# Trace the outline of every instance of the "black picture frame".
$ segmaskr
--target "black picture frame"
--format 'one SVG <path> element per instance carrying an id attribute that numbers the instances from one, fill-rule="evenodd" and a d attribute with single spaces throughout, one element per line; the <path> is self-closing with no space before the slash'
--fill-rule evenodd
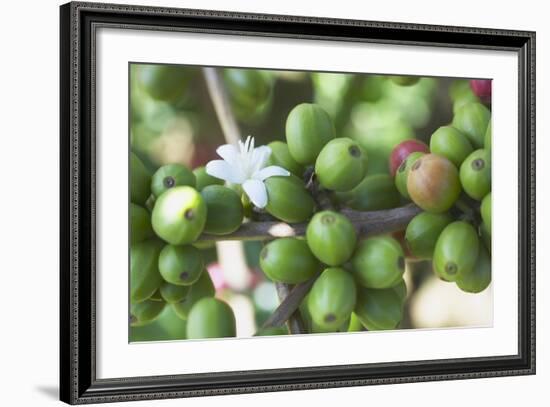
<path id="1" fill-rule="evenodd" d="M 60 6 L 60 234 L 60 399 L 68 403 L 75 404 L 306 389 L 531 374 L 535 374 L 535 32 L 520 31 L 288 16 L 73 2 Z M 342 41 L 354 41 L 422 46 L 450 47 L 489 50 L 506 50 L 516 52 L 519 58 L 519 169 L 519 233 L 518 237 L 519 259 L 519 301 L 518 354 L 505 356 L 340 366 L 312 367 L 218 373 L 103 379 L 96 379 L 95 316 L 95 162 L 95 59 L 94 38 L 96 28 L 106 26 L 137 30 L 162 30 Z"/>

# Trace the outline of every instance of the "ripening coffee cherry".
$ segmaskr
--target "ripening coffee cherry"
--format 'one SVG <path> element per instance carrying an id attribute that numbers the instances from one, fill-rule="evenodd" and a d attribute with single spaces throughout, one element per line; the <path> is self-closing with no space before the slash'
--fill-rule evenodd
<path id="1" fill-rule="evenodd" d="M 215 298 L 203 298 L 194 305 L 189 313 L 187 321 L 187 339 L 194 339 L 236 337 L 236 323 L 234 314 L 230 306 L 225 302 Z"/>
<path id="2" fill-rule="evenodd" d="M 474 94 L 478 97 L 485 103 L 491 103 L 492 87 L 492 80 L 470 80 L 470 85 L 472 90 Z"/>
<path id="3" fill-rule="evenodd" d="M 410 154 L 414 152 L 429 153 L 430 149 L 425 143 L 419 140 L 414 139 L 410 139 L 402 142 L 395 146 L 392 151 L 390 155 L 389 162 L 389 167 L 390 175 L 394 178 L 398 169 L 402 163 Z"/>
<path id="4" fill-rule="evenodd" d="M 480 200 L 488 194 L 491 190 L 491 156 L 490 152 L 484 149 L 480 149 L 475 151 L 468 156 L 462 164 L 460 168 L 460 181 L 465 192 L 473 199 Z"/>
<path id="5" fill-rule="evenodd" d="M 152 226 L 157 235 L 169 243 L 176 245 L 188 244 L 196 240 L 202 232 L 206 221 L 207 213 L 206 205 L 201 195 L 193 188 L 186 186 L 180 186 L 169 189 L 158 198 L 155 204 L 152 214 Z"/>
<path id="6" fill-rule="evenodd" d="M 332 139 L 326 144 L 320 152 L 315 163 L 315 172 L 320 185 L 327 189 L 337 191 L 349 191 L 358 185 L 364 177 L 366 173 L 368 160 L 366 153 L 358 143 L 351 139 L 346 137 Z"/>
<path id="7" fill-rule="evenodd" d="M 478 257 L 472 271 L 463 275 L 459 275 L 456 281 L 457 286 L 463 291 L 471 293 L 479 293 L 485 290 L 489 285 L 491 281 L 491 257 L 484 245 L 480 241 L 479 248 L 479 252 Z"/>
<path id="8" fill-rule="evenodd" d="M 448 213 L 434 214 L 426 212 L 422 212 L 414 217 L 409 223 L 406 229 L 405 240 L 408 247 L 413 256 L 420 259 L 431 259 L 438 239 L 441 233 L 447 225 L 451 223 L 453 219 Z"/>
<path id="9" fill-rule="evenodd" d="M 215 296 L 215 289 L 213 283 L 207 270 L 203 270 L 198 280 L 193 285 L 189 286 L 187 294 L 181 301 L 171 304 L 173 310 L 180 319 L 186 320 L 191 309 L 196 302 L 203 298 Z"/>
<path id="10" fill-rule="evenodd" d="M 467 137 L 458 130 L 450 126 L 442 126 L 432 134 L 430 141 L 430 149 L 432 153 L 445 157 L 450 161 L 458 168 L 469 154 L 473 152 L 473 149 Z"/>
<path id="11" fill-rule="evenodd" d="M 225 84 L 227 87 L 231 101 L 235 104 L 238 110 L 246 109 L 247 110 L 254 110 L 259 106 L 267 102 L 271 94 L 272 84 L 272 80 L 264 73 L 258 70 L 252 69 L 224 69 L 223 76 Z"/>
<path id="12" fill-rule="evenodd" d="M 260 266 L 269 279 L 276 282 L 281 282 L 291 284 L 296 284 L 307 280 L 315 275 L 319 267 L 319 262 L 314 256 L 305 240 L 293 238 L 280 238 L 269 243 L 260 251 Z"/>
<path id="13" fill-rule="evenodd" d="M 160 286 L 163 281 L 158 269 L 158 258 L 163 246 L 162 242 L 155 239 L 151 239 L 131 246 L 130 251 L 130 298 L 131 302 L 136 303 L 143 301 L 151 297 Z"/>
<path id="14" fill-rule="evenodd" d="M 454 165 L 446 158 L 433 154 L 426 154 L 418 159 L 411 167 L 410 171 L 407 178 L 407 190 L 413 202 L 426 211 L 433 213 L 441 213 L 447 211 L 453 205 L 460 195 L 461 189 L 458 171 Z"/>
<path id="15" fill-rule="evenodd" d="M 403 161 L 396 171 L 394 183 L 396 188 L 401 195 L 402 196 L 407 199 L 410 199 L 409 193 L 407 189 L 407 185 L 408 175 L 411 168 L 417 160 L 425 154 L 421 152 L 413 152 Z"/>
<path id="16" fill-rule="evenodd" d="M 305 165 L 314 164 L 317 157 L 322 148 L 331 140 L 335 137 L 335 131 L 333 122 L 328 113 L 317 104 L 302 103 L 293 108 L 289 114 L 286 123 L 286 139 L 290 153 L 296 162 Z"/>
<path id="17" fill-rule="evenodd" d="M 135 244 L 153 237 L 154 233 L 151 224 L 150 215 L 148 211 L 144 208 L 134 203 L 130 203 L 130 244 Z"/>
<path id="18" fill-rule="evenodd" d="M 469 140 L 473 148 L 483 148 L 487 127 L 491 117 L 491 113 L 482 103 L 473 103 L 467 103 L 458 109 L 452 121 L 452 126 L 456 128 L 464 134 Z"/>
<path id="19" fill-rule="evenodd" d="M 204 188 L 201 193 L 207 208 L 207 217 L 203 232 L 218 235 L 222 235 L 231 233 L 238 229 L 241 225 L 243 220 L 244 214 L 243 206 L 241 202 L 241 198 L 233 189 L 218 185 L 211 185 Z"/>
<path id="20" fill-rule="evenodd" d="M 220 179 L 213 177 L 206 173 L 206 169 L 203 165 L 192 170 L 196 180 L 196 191 L 202 191 L 206 186 L 213 185 L 224 185 L 224 181 Z"/>
<path id="21" fill-rule="evenodd" d="M 367 175 L 355 188 L 350 191 L 337 193 L 335 194 L 338 202 L 350 208 L 361 211 L 371 211 L 394 208 L 400 206 L 401 198 L 392 178 L 387 174 L 375 174 L 373 175 Z"/>
<path id="22" fill-rule="evenodd" d="M 414 76 L 390 76 L 390 80 L 397 85 L 402 86 L 411 86 L 417 84 L 420 79 L 420 77 Z"/>
<path id="23" fill-rule="evenodd" d="M 168 164 L 159 168 L 153 175 L 151 183 L 151 191 L 155 197 L 158 197 L 168 189 L 178 186 L 189 186 L 194 188 L 196 184 L 195 174 L 184 166 L 179 164 Z"/>
<path id="24" fill-rule="evenodd" d="M 274 141 L 268 144 L 271 150 L 271 153 L 267 163 L 267 165 L 275 165 L 283 167 L 289 171 L 297 177 L 301 179 L 304 173 L 304 167 L 300 164 L 294 160 L 294 159 L 291 155 L 287 144 L 281 141 Z"/>
<path id="25" fill-rule="evenodd" d="M 290 176 L 274 176 L 269 178 L 264 181 L 266 187 L 268 198 L 268 202 L 265 209 L 269 213 L 275 217 L 286 222 L 292 223 L 305 221 L 312 215 L 315 204 L 314 200 L 306 189 L 304 184 L 301 180 L 291 174 Z"/>
<path id="26" fill-rule="evenodd" d="M 390 236 L 376 236 L 360 241 L 354 254 L 351 260 L 353 273 L 358 283 L 364 287 L 381 289 L 391 287 L 397 283 L 404 273 L 405 267 L 404 253 L 398 241 Z"/>
<path id="27" fill-rule="evenodd" d="M 400 296 L 393 287 L 382 289 L 374 289 L 358 287 L 357 296 L 357 300 L 354 312 L 365 327 L 370 331 L 395 329 L 399 324 L 403 317 L 403 302 Z"/>
<path id="28" fill-rule="evenodd" d="M 152 65 L 142 65 L 139 67 L 138 76 L 139 81 L 143 86 L 147 93 L 154 99 L 162 101 L 173 101 L 185 94 L 189 82 L 193 76 L 193 70 L 189 68 L 173 65 Z"/>
<path id="29" fill-rule="evenodd" d="M 200 276 L 204 266 L 204 264 L 200 250 L 190 245 L 180 246 L 170 245 L 166 245 L 162 250 L 159 257 L 159 271 L 164 280 L 172 284 L 187 286 L 196 282 Z"/>
<path id="30" fill-rule="evenodd" d="M 492 145 L 492 126 L 491 121 L 490 121 L 487 128 L 484 139 L 484 148 L 489 151 L 491 151 Z"/>
<path id="31" fill-rule="evenodd" d="M 131 202 L 144 206 L 151 193 L 150 187 L 151 183 L 151 177 L 149 172 L 137 155 L 130 151 L 130 198 Z"/>
<path id="32" fill-rule="evenodd" d="M 481 204 L 481 208 L 480 208 L 482 219 L 485 224 L 490 232 L 491 230 L 491 213 L 492 209 L 491 196 L 491 192 L 489 192 L 483 199 Z"/>
<path id="33" fill-rule="evenodd" d="M 315 256 L 325 264 L 333 266 L 341 265 L 351 257 L 356 244 L 357 238 L 355 229 L 347 217 L 336 212 L 326 210 L 326 211 L 317 212 L 310 221 L 307 227 L 306 232 L 307 243 Z"/>
<path id="34" fill-rule="evenodd" d="M 190 286 L 177 285 L 166 282 L 164 282 L 161 286 L 159 290 L 162 298 L 165 302 L 170 304 L 179 302 L 183 300 L 186 296 L 190 290 Z"/>
<path id="35" fill-rule="evenodd" d="M 313 285 L 308 296 L 308 306 L 310 314 L 314 322 L 322 328 L 331 330 L 337 329 L 349 319 L 356 303 L 356 287 L 354 279 L 350 273 L 340 268 L 326 268 Z"/>
<path id="36" fill-rule="evenodd" d="M 130 326 L 135 327 L 143 326 L 153 322 L 160 314 L 163 310 L 166 304 L 161 301 L 146 300 L 139 303 L 131 303 L 130 308 Z"/>
<path id="37" fill-rule="evenodd" d="M 472 271 L 478 256 L 479 244 L 479 240 L 476 231 L 472 225 L 464 221 L 455 221 L 447 226 L 441 233 L 435 247 L 433 259 L 433 265 L 436 272 L 440 277 L 446 281 L 455 281 L 460 276 L 466 275 Z"/>

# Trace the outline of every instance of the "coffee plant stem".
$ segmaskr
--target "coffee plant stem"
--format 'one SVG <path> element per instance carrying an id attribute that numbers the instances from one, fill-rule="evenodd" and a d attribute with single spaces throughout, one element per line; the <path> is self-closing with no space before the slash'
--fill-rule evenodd
<path id="1" fill-rule="evenodd" d="M 230 105 L 228 96 L 221 76 L 217 68 L 207 67 L 203 67 L 202 70 L 209 94 L 224 134 L 226 141 L 231 144 L 236 145 L 241 138 L 240 131 Z"/>
<path id="2" fill-rule="evenodd" d="M 286 321 L 287 326 L 289 333 L 294 334 L 303 334 L 308 333 L 303 320 L 298 310 L 299 301 L 295 307 L 286 306 L 287 309 L 295 308 L 276 326 L 279 326 Z M 277 282 L 276 287 L 279 299 L 281 303 L 279 307 L 281 307 L 281 305 L 290 303 L 292 299 L 297 296 L 291 296 L 292 290 L 293 292 L 296 287 L 294 289 L 288 284 Z M 308 287 L 311 288 L 311 285 Z M 309 291 L 309 289 L 305 292 Z"/>
<path id="3" fill-rule="evenodd" d="M 416 215 L 422 211 L 414 203 L 398 208 L 376 211 L 362 212 L 349 209 L 342 209 L 340 212 L 347 216 L 355 227 L 359 236 L 363 238 L 376 235 L 388 233 L 404 229 L 410 220 Z M 261 241 L 276 238 L 299 236 L 304 236 L 307 227 L 307 223 L 300 223 L 290 224 L 280 221 L 267 221 L 263 222 L 253 222 L 243 223 L 238 230 L 230 234 L 220 236 L 216 235 L 204 234 L 199 237 L 198 241 L 225 241 L 230 240 L 253 241 Z"/>

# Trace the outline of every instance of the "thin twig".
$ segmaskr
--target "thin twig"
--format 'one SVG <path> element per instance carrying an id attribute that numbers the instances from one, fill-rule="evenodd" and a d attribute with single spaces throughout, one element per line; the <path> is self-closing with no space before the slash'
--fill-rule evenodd
<path id="1" fill-rule="evenodd" d="M 202 69 L 210 97 L 212 101 L 226 140 L 229 144 L 237 145 L 241 137 L 240 132 L 229 102 L 229 98 L 221 77 L 217 68 L 207 67 L 203 67 Z"/>
<path id="2" fill-rule="evenodd" d="M 293 287 L 271 316 L 266 320 L 262 326 L 262 328 L 275 327 L 281 326 L 286 321 L 295 313 L 306 294 L 308 293 L 318 276 L 318 275 L 310 279 Z"/>
<path id="3" fill-rule="evenodd" d="M 294 310 L 288 314 L 282 322 L 286 321 L 287 326 L 289 333 L 294 334 L 302 334 L 307 333 L 304 322 L 296 307 Z M 291 288 L 288 284 L 277 282 L 276 287 L 279 298 L 281 302 L 281 305 L 289 302 L 291 292 Z M 280 326 L 281 324 L 280 322 L 279 325 L 274 326 Z M 309 289 L 305 292 L 309 291 Z"/>
<path id="4" fill-rule="evenodd" d="M 356 228 L 358 235 L 363 238 L 380 234 L 389 233 L 404 229 L 410 220 L 422 210 L 413 204 L 410 204 L 399 208 L 385 210 L 365 212 L 356 211 L 348 209 L 342 209 L 341 213 L 345 214 Z M 307 228 L 307 223 L 302 223 L 290 224 L 280 221 L 266 221 L 264 222 L 250 222 L 242 224 L 238 230 L 230 234 L 221 236 L 205 234 L 201 235 L 199 241 L 249 240 L 261 241 L 276 238 L 299 236 L 304 236 Z"/>

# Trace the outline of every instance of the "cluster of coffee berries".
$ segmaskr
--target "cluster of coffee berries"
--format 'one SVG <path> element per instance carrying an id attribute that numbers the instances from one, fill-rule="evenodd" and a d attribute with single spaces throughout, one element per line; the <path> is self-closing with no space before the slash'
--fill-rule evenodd
<path id="1" fill-rule="evenodd" d="M 219 180 L 208 175 L 202 166 L 192 171 L 179 164 L 164 165 L 151 175 L 137 156 L 131 152 L 130 159 L 131 184 L 130 225 L 130 322 L 131 326 L 142 326 L 153 322 L 167 305 L 171 306 L 176 315 L 187 322 L 186 337 L 190 339 L 236 336 L 235 316 L 231 308 L 221 300 L 214 298 L 214 285 L 205 267 L 197 239 L 204 232 L 217 235 L 232 233 L 241 225 L 243 218 L 243 208 L 240 197 L 233 189 L 223 186 Z"/>
<path id="2" fill-rule="evenodd" d="M 403 142 L 393 150 L 389 169 L 395 174 L 395 185 L 404 198 L 411 200 L 424 211 L 411 220 L 406 229 L 405 242 L 408 250 L 414 258 L 433 260 L 433 269 L 440 278 L 446 281 L 456 282 L 457 286 L 464 291 L 474 293 L 482 292 L 491 282 L 491 241 L 491 113 L 487 107 L 477 102 L 463 104 L 458 108 L 450 125 L 441 127 L 432 134 L 429 147 L 417 141 Z"/>

